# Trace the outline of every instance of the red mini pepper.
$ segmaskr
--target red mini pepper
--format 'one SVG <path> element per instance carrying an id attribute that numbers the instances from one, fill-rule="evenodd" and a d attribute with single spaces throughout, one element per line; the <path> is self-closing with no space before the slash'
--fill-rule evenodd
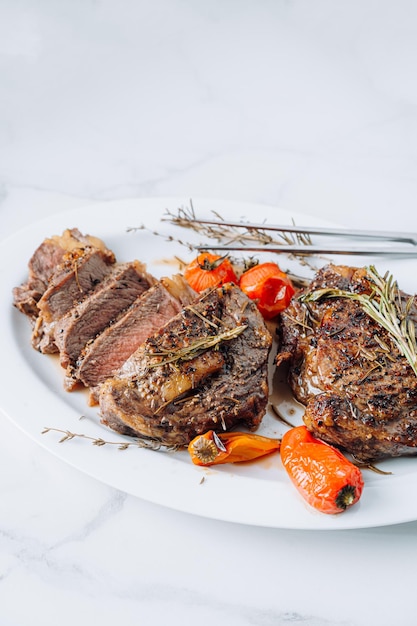
<path id="1" fill-rule="evenodd" d="M 360 469 L 352 463 L 337 449 L 317 439 L 309 432 L 305 426 L 298 426 L 287 431 L 282 437 L 280 450 L 282 462 L 292 481 L 306 501 L 321 512 L 329 514 L 336 514 L 344 511 L 358 501 L 363 491 L 364 483 Z"/>

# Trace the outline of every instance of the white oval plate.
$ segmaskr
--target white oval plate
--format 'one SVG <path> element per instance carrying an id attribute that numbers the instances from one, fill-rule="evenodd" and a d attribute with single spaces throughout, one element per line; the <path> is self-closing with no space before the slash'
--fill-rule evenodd
<path id="1" fill-rule="evenodd" d="M 24 229 L 0 244 L 1 310 L 0 343 L 4 360 L 0 401 L 0 408 L 11 421 L 43 447 L 79 470 L 124 492 L 175 509 L 215 519 L 261 526 L 296 529 L 351 529 L 393 524 L 417 519 L 417 459 L 401 459 L 386 461 L 379 466 L 393 474 L 383 476 L 365 471 L 365 488 L 360 502 L 343 514 L 328 516 L 315 511 L 306 504 L 291 485 L 278 455 L 247 465 L 226 465 L 215 468 L 200 468 L 193 465 L 186 452 L 156 452 L 130 447 L 123 452 L 111 445 L 98 447 L 79 437 L 61 444 L 59 432 L 41 433 L 45 427 L 60 429 L 120 443 L 128 440 L 100 424 L 97 408 L 88 408 L 84 392 L 67 393 L 62 389 L 63 373 L 56 358 L 39 354 L 30 345 L 30 326 L 28 320 L 12 306 L 12 289 L 26 280 L 28 259 L 44 238 L 73 227 L 102 238 L 121 262 L 137 258 L 147 263 L 149 270 L 158 277 L 175 273 L 179 269 L 174 257 L 190 260 L 193 255 L 185 246 L 166 239 L 172 236 L 186 242 L 201 242 L 205 238 L 161 220 L 167 209 L 176 214 L 178 207 L 190 207 L 189 199 L 153 198 L 106 202 L 53 216 Z M 192 203 L 199 217 L 209 217 L 214 209 L 227 219 L 287 224 L 320 225 L 317 219 L 266 206 L 198 199 Z M 274 400 L 292 423 L 300 423 L 302 413 L 282 382 L 275 380 Z M 414 293 L 412 261 L 376 262 L 379 271 L 385 271 L 388 266 L 403 288 Z M 279 437 L 286 428 L 269 410 L 258 432 Z M 278 260 L 283 270 L 311 273 L 284 258 Z M 128 227 L 140 227 L 143 223 L 147 229 L 127 232 Z M 359 258 L 351 257 L 350 263 L 365 264 Z"/>

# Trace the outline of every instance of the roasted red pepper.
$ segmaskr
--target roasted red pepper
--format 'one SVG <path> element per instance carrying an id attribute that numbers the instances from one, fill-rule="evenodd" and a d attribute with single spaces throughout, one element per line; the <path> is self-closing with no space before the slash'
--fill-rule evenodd
<path id="1" fill-rule="evenodd" d="M 365 484 L 360 469 L 352 463 L 337 449 L 317 439 L 309 432 L 305 426 L 298 426 L 287 431 L 282 438 L 280 451 L 283 464 L 289 475 L 291 480 L 308 503 L 323 513 L 334 514 L 342 512 L 357 502 L 361 496 Z"/>

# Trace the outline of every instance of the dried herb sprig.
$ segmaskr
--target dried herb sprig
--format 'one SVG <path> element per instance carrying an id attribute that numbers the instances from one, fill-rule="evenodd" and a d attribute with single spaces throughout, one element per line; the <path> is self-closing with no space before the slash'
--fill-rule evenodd
<path id="1" fill-rule="evenodd" d="M 275 231 L 273 236 L 272 231 L 254 227 L 249 223 L 242 222 L 242 228 L 235 228 L 222 223 L 226 221 L 215 209 L 211 213 L 219 223 L 214 225 L 198 223 L 192 200 L 189 207 L 179 207 L 176 212 L 166 209 L 165 215 L 162 220 L 180 228 L 186 229 L 223 245 L 230 245 L 237 244 L 241 245 L 254 243 L 266 246 L 273 244 L 280 245 L 284 244 L 291 245 L 313 245 L 309 233 L 290 233 L 283 231 Z M 167 235 L 151 229 L 142 224 L 135 227 L 127 227 L 126 232 L 135 232 L 139 230 L 145 230 L 156 236 L 161 237 L 168 242 L 175 242 L 191 251 L 195 251 L 195 244 L 176 237 L 171 234 Z M 311 262 L 306 254 L 292 254 L 288 257 L 297 258 L 301 265 L 316 269 Z"/>
<path id="2" fill-rule="evenodd" d="M 383 470 L 372 464 L 368 463 L 358 462 L 357 460 L 353 459 L 352 461 L 354 465 L 355 465 L 361 469 L 366 469 L 380 475 L 392 475 L 392 472 Z"/>
<path id="3" fill-rule="evenodd" d="M 311 238 L 309 234 L 305 233 L 296 233 L 292 234 L 287 232 L 275 231 L 276 236 L 272 235 L 271 232 L 261 228 L 254 228 L 248 221 L 247 228 L 245 222 L 241 222 L 243 228 L 238 228 L 222 224 L 225 220 L 217 211 L 212 211 L 213 216 L 218 220 L 219 224 L 206 224 L 195 221 L 197 219 L 192 201 L 190 201 L 190 207 L 182 207 L 178 208 L 176 214 L 167 209 L 162 221 L 167 221 L 176 226 L 189 229 L 205 237 L 226 245 L 250 243 L 256 242 L 262 245 L 287 243 L 289 245 L 297 244 L 311 245 Z"/>
<path id="4" fill-rule="evenodd" d="M 142 230 L 149 232 L 153 236 L 161 237 L 167 242 L 175 242 L 185 247 L 190 251 L 194 250 L 195 246 L 194 244 L 184 241 L 171 235 L 164 235 L 154 230 L 148 228 L 144 223 L 139 226 L 131 227 L 127 227 L 126 230 L 127 233 L 136 232 Z M 185 263 L 180 259 L 180 266 Z"/>
<path id="5" fill-rule="evenodd" d="M 198 223 L 192 201 L 190 199 L 190 207 L 179 207 L 175 213 L 167 209 L 163 221 L 167 221 L 176 226 L 188 229 L 203 236 L 207 240 L 212 240 L 223 245 L 233 245 L 258 244 L 266 247 L 270 245 L 312 245 L 311 236 L 307 233 L 292 233 L 277 230 L 273 231 L 264 229 L 260 227 L 255 227 L 248 222 L 240 221 L 241 227 L 234 227 L 226 224 L 224 219 L 219 212 L 212 210 L 212 214 L 218 223 L 214 224 Z M 309 254 L 299 253 L 288 253 L 289 258 L 297 259 L 301 266 L 305 266 L 315 271 L 317 269 L 314 265 Z M 187 244 L 190 250 L 194 248 L 193 244 Z"/>
<path id="6" fill-rule="evenodd" d="M 191 342 L 190 344 L 177 349 L 165 350 L 161 350 L 147 353 L 147 356 L 152 358 L 157 357 L 164 357 L 155 363 L 147 364 L 149 368 L 159 367 L 168 364 L 174 364 L 183 361 L 191 360 L 199 356 L 210 349 L 218 347 L 221 342 L 232 340 L 241 334 L 248 326 L 244 324 L 227 330 L 215 335 L 207 335 Z"/>
<path id="7" fill-rule="evenodd" d="M 140 438 L 134 437 L 131 441 L 125 442 L 110 441 L 86 435 L 82 433 L 76 433 L 66 430 L 49 427 L 45 427 L 40 434 L 46 434 L 50 432 L 60 433 L 62 436 L 59 441 L 60 444 L 78 438 L 89 440 L 94 445 L 100 447 L 106 445 L 115 446 L 120 450 L 125 450 L 130 447 L 134 447 L 156 451 L 175 451 L 180 448 L 177 446 L 167 446 L 161 443 L 160 441 L 148 438 Z"/>
<path id="8" fill-rule="evenodd" d="M 366 268 L 367 276 L 372 286 L 372 291 L 368 294 L 362 294 L 334 288 L 324 288 L 305 293 L 300 295 L 300 300 L 304 302 L 314 302 L 327 298 L 344 298 L 357 301 L 368 315 L 388 332 L 393 342 L 408 362 L 417 377 L 417 347 L 415 325 L 409 314 L 414 301 L 412 297 L 406 299 L 401 296 L 397 283 L 388 271 L 384 276 L 380 275 L 373 265 Z"/>

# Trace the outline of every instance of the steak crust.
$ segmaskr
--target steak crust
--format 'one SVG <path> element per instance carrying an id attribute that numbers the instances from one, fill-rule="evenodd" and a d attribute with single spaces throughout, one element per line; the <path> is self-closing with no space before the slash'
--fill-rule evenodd
<path id="1" fill-rule="evenodd" d="M 308 429 L 316 436 L 347 451 L 359 460 L 367 462 L 383 458 L 417 454 L 417 377 L 386 331 L 369 317 L 357 301 L 339 298 L 303 303 L 296 299 L 281 316 L 281 344 L 276 363 L 289 362 L 289 383 L 297 400 L 306 405 L 304 421 Z M 309 291 L 329 287 L 370 294 L 371 286 L 364 269 L 330 265 L 319 271 L 309 287 Z M 416 299 L 414 297 L 409 316 L 415 325 L 417 318 Z"/>

